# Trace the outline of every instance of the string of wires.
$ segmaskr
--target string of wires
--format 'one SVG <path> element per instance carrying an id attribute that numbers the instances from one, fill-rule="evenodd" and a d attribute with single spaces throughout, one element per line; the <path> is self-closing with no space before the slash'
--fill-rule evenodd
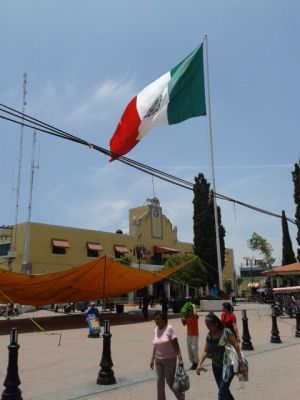
<path id="1" fill-rule="evenodd" d="M 116 160 L 145 173 L 167 182 L 189 190 L 193 190 L 194 185 L 193 183 L 158 169 L 129 158 L 114 153 L 109 150 L 87 141 L 35 118 L 20 112 L 12 108 L 0 103 L 0 118 L 9 122 L 25 126 L 32 129 L 67 140 L 86 146 L 110 157 L 114 160 Z M 282 218 L 281 215 L 249 204 L 212 191 L 211 190 L 211 195 L 221 200 L 228 201 L 255 211 L 261 213 L 278 218 Z M 286 218 L 289 222 L 296 224 L 295 220 L 291 218 Z"/>

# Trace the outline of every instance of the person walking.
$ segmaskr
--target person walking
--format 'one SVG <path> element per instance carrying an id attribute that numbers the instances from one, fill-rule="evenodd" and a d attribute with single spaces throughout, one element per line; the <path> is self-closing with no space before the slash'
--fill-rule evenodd
<path id="1" fill-rule="evenodd" d="M 142 303 L 142 312 L 145 320 L 148 320 L 148 310 L 149 300 L 147 295 L 144 295 Z"/>
<path id="2" fill-rule="evenodd" d="M 238 368 L 240 375 L 246 370 L 242 358 L 239 345 L 233 333 L 229 329 L 224 327 L 221 321 L 215 314 L 211 313 L 206 316 L 205 321 L 206 326 L 209 332 L 208 332 L 204 349 L 200 357 L 196 370 L 197 375 L 200 375 L 201 367 L 206 357 L 212 358 L 212 369 L 218 388 L 218 400 L 235 400 L 230 391 L 230 385 L 234 375 L 234 371 L 232 365 L 226 366 L 225 376 L 223 378 L 223 359 L 225 351 L 225 345 L 229 342 L 234 348 L 236 352 L 238 360 Z"/>
<path id="3" fill-rule="evenodd" d="M 155 301 L 154 296 L 155 298 L 154 294 L 150 294 L 152 295 L 149 295 L 149 300 L 151 308 L 154 308 L 155 307 L 155 303 L 154 299 Z"/>
<path id="4" fill-rule="evenodd" d="M 11 319 L 9 318 L 13 316 L 14 309 L 14 307 L 13 303 L 8 303 L 5 307 L 5 315 L 6 319 Z"/>
<path id="5" fill-rule="evenodd" d="M 230 298 L 232 302 L 232 305 L 235 306 L 236 306 L 236 292 L 233 290 L 231 290 L 230 294 Z"/>
<path id="6" fill-rule="evenodd" d="M 225 301 L 222 305 L 223 309 L 221 316 L 221 320 L 224 326 L 225 327 L 231 330 L 232 333 L 234 334 L 237 341 L 240 342 L 239 332 L 238 332 L 236 315 L 235 315 L 233 311 L 234 311 L 233 307 L 230 303 L 226 302 Z"/>
<path id="7" fill-rule="evenodd" d="M 199 331 L 198 326 L 198 320 L 199 318 L 197 314 L 196 308 L 194 304 L 189 307 L 187 316 L 182 316 L 182 324 L 187 327 L 187 344 L 189 359 L 192 364 L 190 368 L 191 370 L 195 370 L 197 366 L 199 360 L 198 349 Z"/>
<path id="8" fill-rule="evenodd" d="M 174 390 L 173 386 L 176 370 L 177 357 L 179 365 L 183 366 L 183 361 L 177 337 L 173 328 L 168 322 L 167 314 L 162 311 L 156 311 L 154 315 L 154 319 L 156 326 L 154 333 L 153 348 L 150 364 L 151 369 L 156 365 L 157 379 L 157 400 L 166 400 L 165 389 L 165 381 L 178 400 L 185 400 L 185 394 Z"/>
<path id="9" fill-rule="evenodd" d="M 168 311 L 168 306 L 169 302 L 167 297 L 164 294 L 163 297 L 162 297 L 160 302 L 162 309 L 162 311 L 166 313 L 167 315 Z"/>

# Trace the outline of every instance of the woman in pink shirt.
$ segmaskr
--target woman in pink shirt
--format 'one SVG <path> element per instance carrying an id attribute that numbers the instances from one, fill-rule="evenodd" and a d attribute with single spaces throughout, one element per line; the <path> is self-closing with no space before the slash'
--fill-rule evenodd
<path id="1" fill-rule="evenodd" d="M 169 325 L 166 313 L 162 311 L 155 311 L 154 319 L 156 326 L 154 333 L 153 347 L 153 351 L 150 363 L 150 367 L 153 369 L 155 361 L 157 376 L 157 400 L 166 400 L 165 391 L 165 380 L 173 392 L 178 400 L 185 400 L 185 394 L 173 390 L 173 386 L 176 369 L 177 357 L 178 359 L 179 365 L 183 365 L 181 353 L 177 337 L 174 330 L 171 325 Z"/>

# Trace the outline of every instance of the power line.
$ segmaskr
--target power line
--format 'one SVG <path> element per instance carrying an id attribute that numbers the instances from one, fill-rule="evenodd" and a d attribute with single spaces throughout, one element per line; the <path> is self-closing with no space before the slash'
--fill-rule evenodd
<path id="1" fill-rule="evenodd" d="M 55 127 L 42 121 L 20 112 L 12 108 L 0 103 L 0 112 L 5 114 L 0 116 L 1 119 L 37 130 L 44 133 L 87 146 L 88 147 L 108 156 L 112 159 L 121 162 L 142 172 L 158 178 L 172 184 L 189 190 L 193 190 L 194 185 L 193 183 L 163 171 L 123 156 L 113 153 L 109 150 L 89 142 L 76 136 Z M 282 219 L 281 215 L 249 204 L 212 191 L 211 190 L 211 195 L 221 200 L 228 201 L 239 205 L 260 213 Z M 296 224 L 295 220 L 291 218 L 286 218 L 289 222 Z"/>

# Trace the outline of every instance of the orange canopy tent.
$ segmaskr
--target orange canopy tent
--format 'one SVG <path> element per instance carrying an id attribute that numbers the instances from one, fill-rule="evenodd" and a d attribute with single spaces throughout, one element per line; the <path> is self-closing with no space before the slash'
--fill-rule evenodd
<path id="1" fill-rule="evenodd" d="M 184 267 L 192 261 L 190 260 L 175 267 L 156 272 L 151 272 L 126 266 L 104 257 L 78 267 L 63 271 L 51 274 L 39 275 L 26 275 L 7 271 L 0 269 L 0 302 L 11 302 L 36 306 L 50 304 L 66 302 L 81 301 L 104 298 L 112 298 L 128 292 L 135 291 L 167 277 Z"/>

